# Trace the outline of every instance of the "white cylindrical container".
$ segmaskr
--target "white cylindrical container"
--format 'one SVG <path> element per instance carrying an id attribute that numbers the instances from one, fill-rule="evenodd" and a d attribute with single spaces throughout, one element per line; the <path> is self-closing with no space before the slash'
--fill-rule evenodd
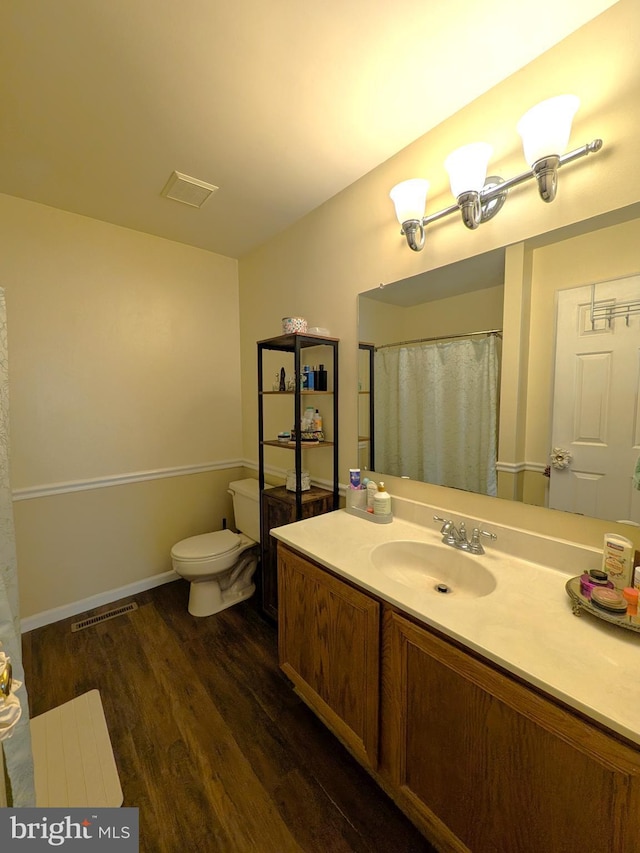
<path id="1" fill-rule="evenodd" d="M 610 533 L 604 536 L 602 569 L 607 573 L 615 588 L 620 590 L 633 585 L 633 572 L 634 546 L 631 540 L 617 534 Z"/>
<path id="2" fill-rule="evenodd" d="M 373 503 L 374 515 L 389 515 L 391 512 L 391 498 L 389 494 L 386 490 L 383 482 L 380 482 L 375 493 Z"/>
<path id="3" fill-rule="evenodd" d="M 367 508 L 374 508 L 374 498 L 376 494 L 378 489 L 377 485 L 373 480 L 369 480 L 366 487 L 367 497 Z"/>

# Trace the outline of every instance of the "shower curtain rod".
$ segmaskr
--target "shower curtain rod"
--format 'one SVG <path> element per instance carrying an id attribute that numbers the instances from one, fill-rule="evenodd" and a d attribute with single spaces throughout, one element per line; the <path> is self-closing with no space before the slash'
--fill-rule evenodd
<path id="1" fill-rule="evenodd" d="M 437 336 L 411 340 L 397 342 L 375 347 L 376 351 L 385 348 L 398 346 L 413 345 L 444 340 L 450 340 L 482 335 L 494 335 L 500 337 L 502 336 L 502 329 L 489 330 L 458 334 Z"/>

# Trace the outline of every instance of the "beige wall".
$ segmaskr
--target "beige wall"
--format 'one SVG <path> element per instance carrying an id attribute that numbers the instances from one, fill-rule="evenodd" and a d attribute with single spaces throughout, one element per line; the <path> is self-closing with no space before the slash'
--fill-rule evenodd
<path id="1" fill-rule="evenodd" d="M 6 291 L 9 343 L 12 470 L 23 617 L 131 583 L 171 568 L 168 550 L 173 540 L 220 525 L 232 511 L 224 486 L 242 471 L 237 261 L 207 252 L 0 194 L 0 239 L 2 243 L 2 286 Z M 164 478 L 166 474 L 202 468 L 202 473 Z"/>
<path id="2" fill-rule="evenodd" d="M 637 105 L 640 101 L 640 59 L 634 37 L 640 29 L 640 5 L 633 0 L 622 0 L 604 14 L 291 227 L 240 261 L 243 433 L 245 457 L 256 458 L 255 340 L 279 333 L 279 317 L 292 314 L 305 316 L 311 325 L 327 326 L 341 341 L 340 478 L 343 483 L 357 453 L 357 295 L 384 282 L 394 281 L 505 245 L 522 244 L 528 240 L 640 201 L 640 173 L 637 168 Z M 515 124 L 526 108 L 544 98 L 567 90 L 582 98 L 571 141 L 574 147 L 599 136 L 605 140 L 604 151 L 561 169 L 558 199 L 550 206 L 539 201 L 532 184 L 515 188 L 500 216 L 471 233 L 453 216 L 428 227 L 425 250 L 419 254 L 410 252 L 399 233 L 388 197 L 389 188 L 404 178 L 424 175 L 433 182 L 427 213 L 451 203 L 442 162 L 454 147 L 475 139 L 487 139 L 495 148 L 491 169 L 508 177 L 524 170 Z M 399 481 L 390 484 L 397 492 L 439 501 L 445 508 L 522 525 L 600 546 L 605 524 L 509 502 Z M 517 382 L 527 375 L 527 353 L 519 331 L 504 354 L 510 365 L 509 405 L 520 411 L 526 404 L 526 378 L 521 391 Z M 523 418 L 513 422 L 513 458 L 521 458 L 519 445 L 524 446 Z M 514 312 L 521 323 L 522 309 L 505 298 L 505 314 Z M 522 263 L 515 275 L 522 281 Z M 508 258 L 505 279 L 510 275 Z"/>

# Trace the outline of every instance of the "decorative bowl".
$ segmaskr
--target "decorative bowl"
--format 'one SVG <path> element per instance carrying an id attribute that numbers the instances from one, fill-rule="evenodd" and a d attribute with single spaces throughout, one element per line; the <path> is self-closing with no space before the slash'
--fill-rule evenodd
<path id="1" fill-rule="evenodd" d="M 296 317 L 287 317 L 282 319 L 282 328 L 283 334 L 303 334 L 307 332 L 307 322 L 304 318 Z"/>

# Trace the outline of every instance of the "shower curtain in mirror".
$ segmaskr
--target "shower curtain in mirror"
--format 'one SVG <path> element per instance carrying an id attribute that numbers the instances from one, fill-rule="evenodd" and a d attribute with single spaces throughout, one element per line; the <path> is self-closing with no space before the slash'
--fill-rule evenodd
<path id="1" fill-rule="evenodd" d="M 390 474 L 490 495 L 496 495 L 498 360 L 496 338 L 492 335 L 483 339 L 466 339 L 379 348 L 375 355 L 375 433 L 376 437 L 375 470 Z"/>
<path id="2" fill-rule="evenodd" d="M 9 477 L 9 417 L 8 360 L 6 311 L 4 290 L 0 288 L 0 641 L 3 652 L 11 659 L 14 679 L 24 682 L 21 647 L 21 636 L 18 599 L 17 565 L 11 491 Z M 35 806 L 35 801 L 27 692 L 24 683 L 15 694 L 21 703 L 22 715 L 11 736 L 1 742 L 9 780 L 8 803 L 16 807 Z"/>

